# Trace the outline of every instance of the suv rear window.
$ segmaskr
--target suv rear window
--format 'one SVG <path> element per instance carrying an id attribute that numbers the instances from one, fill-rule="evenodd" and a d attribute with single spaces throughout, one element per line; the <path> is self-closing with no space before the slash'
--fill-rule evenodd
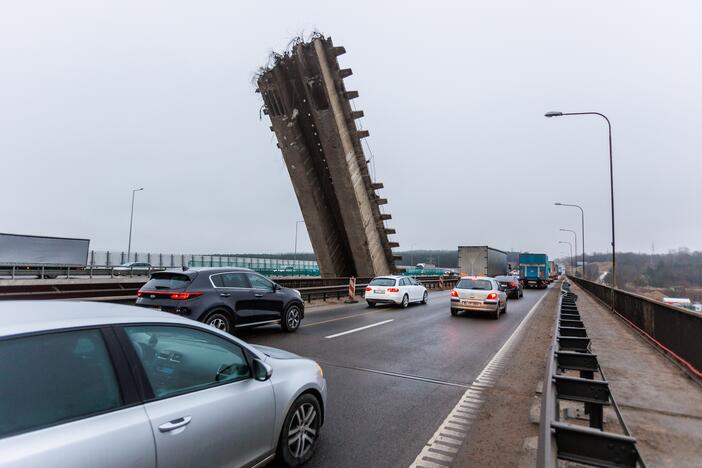
<path id="1" fill-rule="evenodd" d="M 485 290 L 491 290 L 493 289 L 491 281 L 487 280 L 461 279 L 455 288 L 460 289 Z"/>
<path id="2" fill-rule="evenodd" d="M 167 289 L 171 290 L 178 289 L 184 289 L 191 283 L 191 278 L 187 275 L 181 273 L 163 272 L 152 274 L 149 280 L 142 289 L 147 290 L 154 290 Z"/>
<path id="3" fill-rule="evenodd" d="M 391 278 L 374 278 L 374 279 L 370 281 L 369 285 L 372 286 L 394 286 L 396 281 L 395 279 Z"/>

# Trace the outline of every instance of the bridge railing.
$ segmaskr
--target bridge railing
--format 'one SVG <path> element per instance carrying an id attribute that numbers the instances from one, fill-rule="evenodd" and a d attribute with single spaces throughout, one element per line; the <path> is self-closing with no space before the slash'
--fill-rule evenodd
<path id="1" fill-rule="evenodd" d="M 615 288 L 613 296 L 610 287 L 576 277 L 568 277 L 574 282 L 606 304 L 611 307 L 614 298 L 614 311 L 684 368 L 697 377 L 702 378 L 702 314 L 684 309 L 675 307 L 632 293 Z"/>
<path id="2" fill-rule="evenodd" d="M 560 460 L 595 466 L 645 467 L 636 447 L 636 439 L 631 436 L 612 395 L 608 383 L 595 355 L 591 353 L 589 338 L 576 304 L 577 297 L 570 292 L 568 283 L 564 282 L 559 301 L 556 329 L 549 353 L 543 385 L 537 458 L 537 466 L 543 468 L 558 468 Z M 589 427 L 562 421 L 562 400 L 584 405 L 584 413 L 589 415 Z M 616 413 L 622 434 L 604 431 L 604 407 L 611 405 Z"/>
<path id="3" fill-rule="evenodd" d="M 141 279 L 133 278 L 123 278 L 118 281 L 84 282 L 77 283 L 73 282 L 37 283 L 0 286 L 0 300 L 55 299 L 74 299 L 119 302 L 133 302 L 136 298 L 136 293 L 146 282 L 146 278 Z M 309 277 L 305 278 L 272 278 L 282 286 L 298 289 L 305 301 L 310 302 L 315 299 L 321 299 L 325 300 L 333 298 L 339 299 L 348 295 L 349 278 L 322 278 Z M 416 277 L 428 289 L 442 289 L 454 287 L 459 278 Z M 373 278 L 356 278 L 356 292 L 357 296 L 363 296 L 368 283 Z"/>

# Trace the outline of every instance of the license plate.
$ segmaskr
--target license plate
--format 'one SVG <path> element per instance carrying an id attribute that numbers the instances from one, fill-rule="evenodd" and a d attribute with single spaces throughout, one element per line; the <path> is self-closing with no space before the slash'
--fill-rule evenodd
<path id="1" fill-rule="evenodd" d="M 481 303 L 476 301 L 472 301 L 462 300 L 459 302 L 463 305 L 473 306 L 477 306 L 481 305 Z"/>
<path id="2" fill-rule="evenodd" d="M 376 290 L 378 289 L 374 290 L 374 293 L 379 294 L 383 294 L 386 292 L 383 290 Z"/>

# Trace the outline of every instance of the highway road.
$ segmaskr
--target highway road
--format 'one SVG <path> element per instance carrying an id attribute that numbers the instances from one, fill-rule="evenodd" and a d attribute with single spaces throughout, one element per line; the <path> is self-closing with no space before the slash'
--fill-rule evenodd
<path id="1" fill-rule="evenodd" d="M 523 299 L 508 301 L 508 311 L 498 321 L 476 314 L 451 317 L 449 310 L 449 291 L 431 293 L 428 305 L 412 305 L 405 310 L 387 307 L 369 308 L 364 303 L 308 310 L 300 330 L 292 334 L 282 333 L 277 325 L 243 331 L 237 335 L 251 343 L 277 347 L 317 360 L 322 366 L 329 385 L 329 396 L 326 419 L 317 453 L 307 466 L 314 467 L 408 467 L 459 401 L 471 384 L 544 294 L 545 290 L 525 290 Z"/>

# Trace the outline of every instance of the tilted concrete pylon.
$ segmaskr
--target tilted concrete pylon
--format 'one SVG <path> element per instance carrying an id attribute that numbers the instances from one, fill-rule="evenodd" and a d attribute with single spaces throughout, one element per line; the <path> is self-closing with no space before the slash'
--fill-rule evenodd
<path id="1" fill-rule="evenodd" d="M 358 96 L 358 92 L 346 90 L 342 79 L 352 74 L 351 69 L 340 69 L 336 56 L 346 53 L 344 47 L 335 47 L 331 39 L 318 35 L 308 42 L 298 41 L 289 52 L 275 56 L 271 66 L 261 70 L 256 83 L 264 101 L 264 111 L 269 117 L 293 184 L 322 276 L 329 277 L 344 277 L 348 276 L 369 277 L 395 272 L 395 259 L 391 249 L 399 244 L 388 239 L 388 234 L 395 231 L 385 227 L 384 221 L 391 218 L 389 214 L 381 213 L 379 206 L 387 203 L 387 199 L 379 197 L 376 192 L 383 184 L 371 180 L 368 164 L 361 145 L 361 139 L 369 135 L 368 131 L 357 128 L 355 120 L 363 116 L 363 111 L 353 111 L 350 100 Z"/>

